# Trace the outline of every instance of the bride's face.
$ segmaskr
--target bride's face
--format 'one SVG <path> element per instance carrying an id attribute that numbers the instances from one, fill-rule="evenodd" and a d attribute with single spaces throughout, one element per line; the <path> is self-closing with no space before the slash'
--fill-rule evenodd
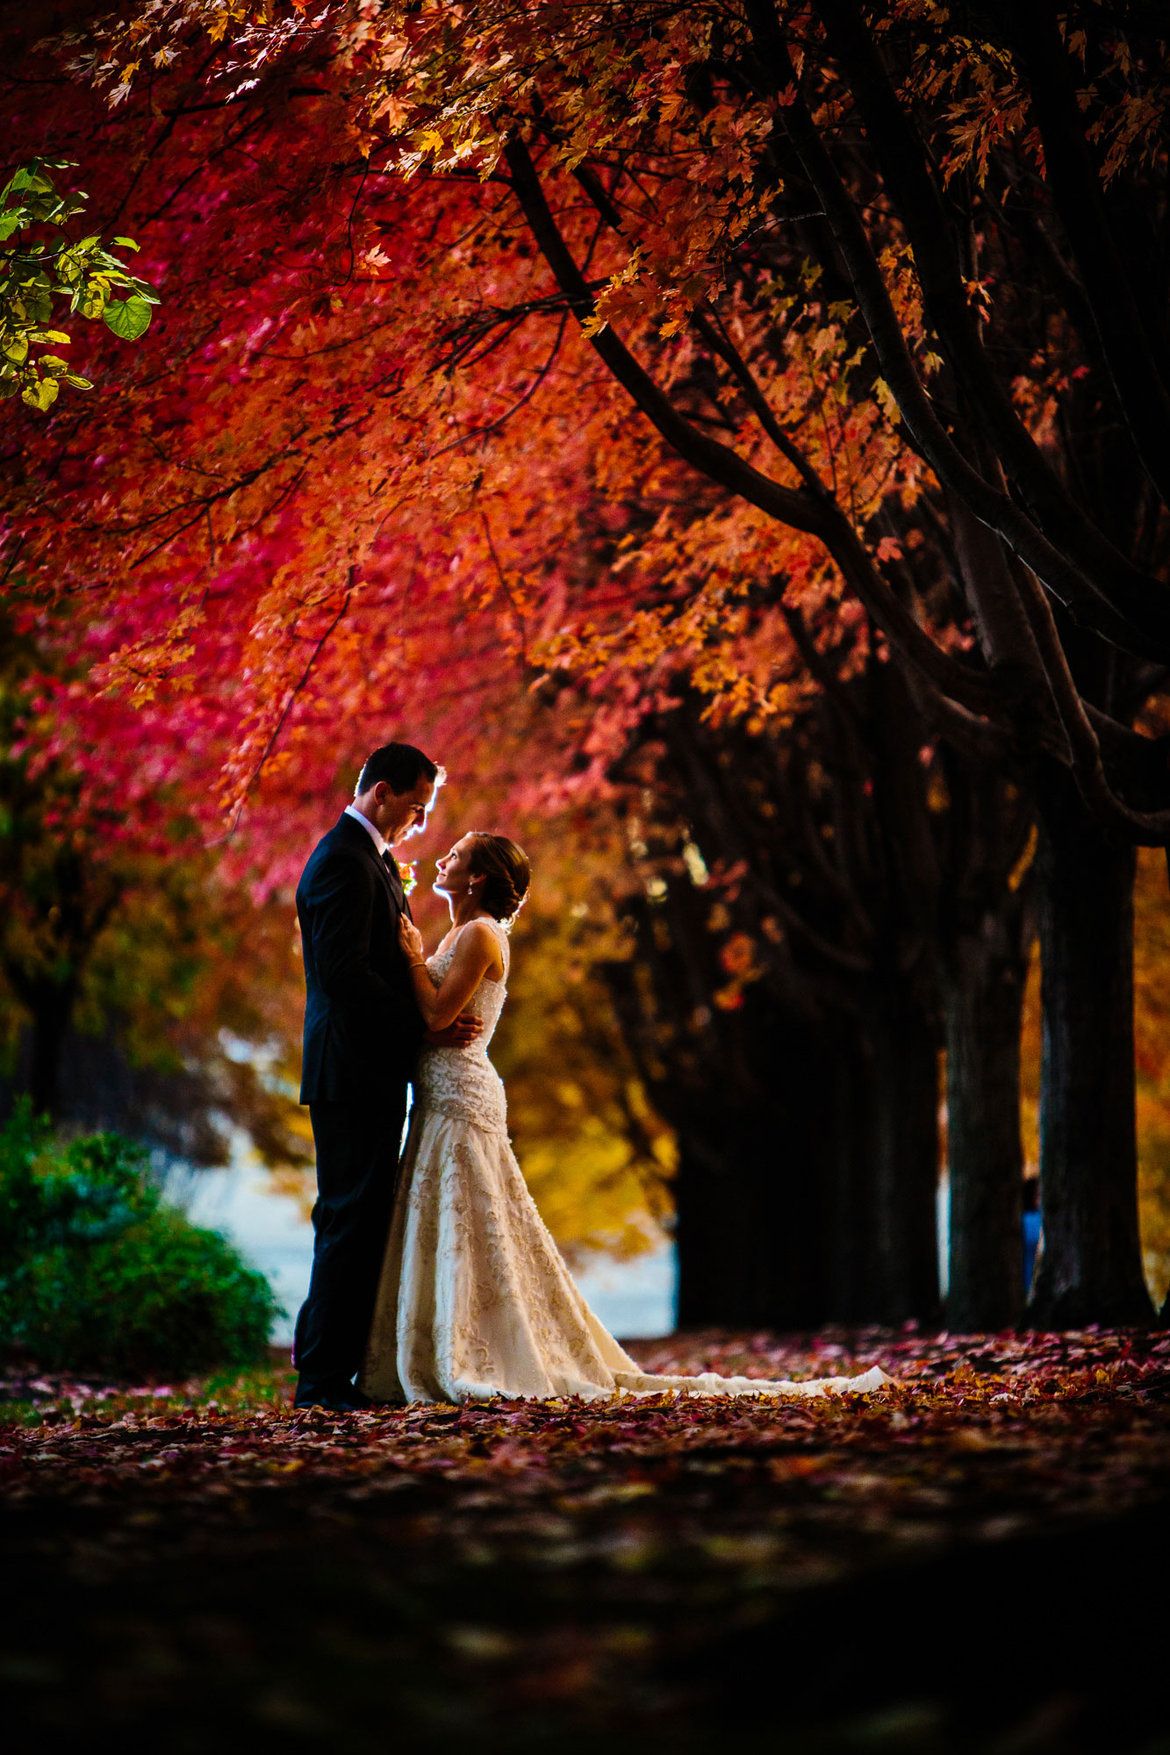
<path id="1" fill-rule="evenodd" d="M 447 855 L 436 861 L 436 878 L 432 887 L 436 893 L 450 897 L 457 896 L 469 891 L 472 887 L 473 874 L 471 868 L 473 838 L 468 834 L 457 842 Z"/>

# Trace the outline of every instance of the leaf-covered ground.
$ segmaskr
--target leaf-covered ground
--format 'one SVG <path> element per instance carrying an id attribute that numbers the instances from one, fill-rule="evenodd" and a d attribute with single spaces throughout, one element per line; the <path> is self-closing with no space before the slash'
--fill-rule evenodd
<path id="1" fill-rule="evenodd" d="M 1170 1336 L 1127 1332 L 963 1338 L 865 1332 L 784 1344 L 769 1336 L 689 1335 L 634 1348 L 650 1368 L 819 1376 L 880 1364 L 898 1381 L 878 1396 L 778 1402 L 697 1398 L 413 1408 L 344 1418 L 290 1410 L 287 1368 L 236 1381 L 116 1388 L 9 1370 L 3 1393 L 3 1723 L 39 1746 L 86 1747 L 112 1734 L 121 1747 L 181 1752 L 232 1749 L 416 1749 L 704 1751 L 747 1741 L 800 1755 L 840 1750 L 1046 1755 L 1082 1750 L 1167 1755 L 1170 1558 Z"/>

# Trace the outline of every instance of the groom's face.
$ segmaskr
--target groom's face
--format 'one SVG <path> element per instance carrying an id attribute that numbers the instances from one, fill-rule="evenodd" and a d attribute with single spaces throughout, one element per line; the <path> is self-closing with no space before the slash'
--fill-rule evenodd
<path id="1" fill-rule="evenodd" d="M 377 802 L 381 819 L 376 825 L 388 843 L 393 845 L 420 831 L 424 826 L 434 798 L 434 782 L 422 778 L 408 793 L 396 794 L 384 782 L 376 789 L 384 794 Z"/>

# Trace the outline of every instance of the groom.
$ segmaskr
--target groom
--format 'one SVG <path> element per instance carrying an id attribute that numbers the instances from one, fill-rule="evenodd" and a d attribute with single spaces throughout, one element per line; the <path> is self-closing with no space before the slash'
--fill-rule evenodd
<path id="1" fill-rule="evenodd" d="M 411 914 L 391 847 L 422 829 L 444 773 L 412 745 L 392 743 L 373 751 L 362 769 L 352 802 L 310 855 L 296 892 L 307 992 L 301 1101 L 309 1106 L 317 1160 L 318 1197 L 313 1212 L 315 1243 L 310 1288 L 296 1324 L 294 1358 L 299 1375 L 294 1405 L 348 1412 L 369 1405 L 354 1385 L 369 1331 L 392 1208 L 409 1081 L 424 1032 L 398 936 L 399 918 Z M 458 1021 L 432 1040 L 462 1046 L 482 1028 L 477 1021 Z"/>

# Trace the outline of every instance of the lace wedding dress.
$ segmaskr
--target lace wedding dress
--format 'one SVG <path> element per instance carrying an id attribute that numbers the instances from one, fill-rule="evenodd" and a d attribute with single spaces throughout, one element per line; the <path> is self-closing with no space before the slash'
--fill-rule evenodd
<path id="1" fill-rule="evenodd" d="M 498 928 L 505 979 L 483 979 L 466 1008 L 484 1020 L 483 1033 L 465 1049 L 424 1047 L 415 1080 L 414 1106 L 368 1347 L 358 1386 L 373 1399 L 392 1403 L 481 1401 L 492 1397 L 597 1399 L 625 1392 L 800 1396 L 877 1389 L 886 1379 L 878 1367 L 859 1377 L 796 1381 L 762 1381 L 741 1377 L 652 1375 L 641 1371 L 592 1313 L 576 1287 L 530 1195 L 508 1139 L 504 1088 L 486 1053 L 506 997 L 509 945 L 503 927 Z M 431 978 L 439 987 L 455 953 L 453 944 L 426 962 Z"/>

